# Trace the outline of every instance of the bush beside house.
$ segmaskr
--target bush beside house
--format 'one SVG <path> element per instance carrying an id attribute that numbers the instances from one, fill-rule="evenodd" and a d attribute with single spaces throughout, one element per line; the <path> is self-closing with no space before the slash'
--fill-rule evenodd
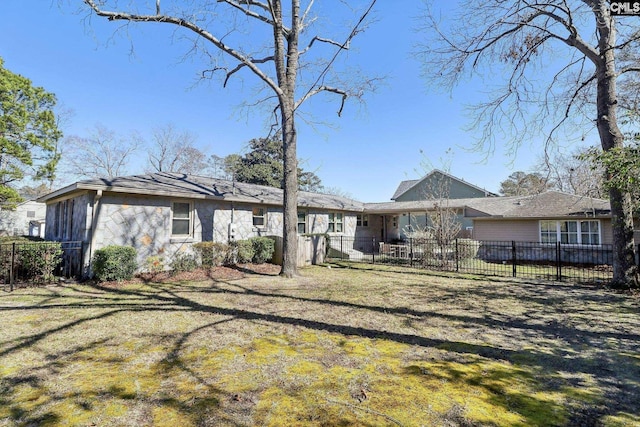
<path id="1" fill-rule="evenodd" d="M 192 246 L 200 260 L 201 267 L 208 268 L 224 265 L 231 265 L 239 263 L 251 263 L 260 264 L 270 261 L 273 257 L 275 249 L 275 244 L 273 240 L 267 237 L 256 237 L 246 240 L 235 241 L 228 244 L 216 242 L 203 242 L 197 243 Z"/>
<path id="2" fill-rule="evenodd" d="M 0 240 L 0 279 L 7 283 L 10 279 L 13 270 L 13 274 L 18 277 L 20 281 L 28 281 L 30 284 L 52 282 L 54 278 L 54 274 L 62 261 L 63 251 L 61 242 L 47 242 L 40 239 L 36 239 L 21 237 L 2 237 Z"/>
<path id="3" fill-rule="evenodd" d="M 132 278 L 137 267 L 136 258 L 137 254 L 135 249 L 130 246 L 122 246 L 110 245 L 96 251 L 92 259 L 93 271 L 96 278 L 101 281 L 112 281 L 127 280 Z"/>

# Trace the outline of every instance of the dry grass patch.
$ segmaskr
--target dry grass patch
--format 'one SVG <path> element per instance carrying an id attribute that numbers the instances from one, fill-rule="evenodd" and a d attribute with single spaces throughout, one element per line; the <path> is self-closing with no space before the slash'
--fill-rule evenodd
<path id="1" fill-rule="evenodd" d="M 29 425 L 171 426 L 326 425 L 451 425 L 521 426 L 540 425 L 640 425 L 640 310 L 637 298 L 586 286 L 443 277 L 396 267 L 367 267 L 360 269 L 309 267 L 298 279 L 286 280 L 266 274 L 233 276 L 170 283 L 136 282 L 116 286 L 68 285 L 0 293 L 4 327 L 0 332 L 0 426 Z"/>

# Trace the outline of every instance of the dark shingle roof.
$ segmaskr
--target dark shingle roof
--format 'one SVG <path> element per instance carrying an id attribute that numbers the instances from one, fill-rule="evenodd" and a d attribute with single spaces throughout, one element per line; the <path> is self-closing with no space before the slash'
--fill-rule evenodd
<path id="1" fill-rule="evenodd" d="M 391 198 L 391 200 L 395 200 L 420 181 L 421 180 L 404 180 L 406 181 L 401 181 L 395 192 Z"/>
<path id="2" fill-rule="evenodd" d="M 365 211 L 369 213 L 399 213 L 415 211 L 424 211 L 434 209 L 436 204 L 441 204 L 445 203 L 448 208 L 461 209 L 467 206 L 469 202 L 476 199 L 467 198 L 465 199 L 423 200 L 413 201 L 393 202 L 371 203 L 365 203 Z"/>
<path id="3" fill-rule="evenodd" d="M 606 200 L 580 196 L 554 191 L 548 191 L 537 195 L 479 199 L 475 199 L 468 204 L 469 207 L 487 216 L 513 218 L 565 217 L 570 216 L 610 216 L 610 203 Z"/>
<path id="4" fill-rule="evenodd" d="M 579 216 L 610 216 L 610 205 L 608 200 L 590 198 L 553 191 L 549 191 L 541 194 L 530 196 L 497 197 L 479 198 L 453 199 L 440 201 L 430 200 L 401 202 L 365 203 L 365 212 L 372 213 L 398 213 L 416 211 L 425 211 L 434 209 L 436 203 L 446 203 L 448 207 L 458 209 L 466 209 L 466 216 L 478 218 L 486 217 L 515 218 L 545 218 Z"/>
<path id="5" fill-rule="evenodd" d="M 234 182 L 220 179 L 175 173 L 162 173 L 121 177 L 110 179 L 99 179 L 80 181 L 42 197 L 38 200 L 44 202 L 78 190 L 98 190 L 132 194 L 222 200 L 229 201 L 275 205 L 281 206 L 283 202 L 283 190 L 266 186 Z M 363 211 L 363 203 L 350 199 L 338 196 L 300 191 L 297 204 L 301 207 L 310 207 L 351 211 Z"/>

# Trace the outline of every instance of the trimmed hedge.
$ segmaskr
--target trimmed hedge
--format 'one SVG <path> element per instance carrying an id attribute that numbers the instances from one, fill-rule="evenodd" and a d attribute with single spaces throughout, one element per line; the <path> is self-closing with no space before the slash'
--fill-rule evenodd
<path id="1" fill-rule="evenodd" d="M 199 266 L 195 255 L 186 253 L 179 253 L 175 255 L 170 264 L 170 268 L 173 273 L 187 272 L 195 270 Z"/>
<path id="2" fill-rule="evenodd" d="M 96 251 L 92 260 L 93 272 L 96 278 L 100 281 L 112 281 L 127 280 L 132 278 L 137 267 L 136 256 L 136 250 L 130 246 L 123 246 L 111 245 Z"/>
<path id="3" fill-rule="evenodd" d="M 252 261 L 257 264 L 264 263 L 271 260 L 273 256 L 275 249 L 275 242 L 271 239 L 267 237 L 256 237 L 249 239 L 252 245 L 254 253 Z"/>
<path id="4" fill-rule="evenodd" d="M 193 244 L 193 248 L 200 258 L 202 267 L 209 268 L 220 266 L 228 262 L 231 253 L 230 246 L 224 243 L 214 242 L 201 242 Z"/>
<path id="5" fill-rule="evenodd" d="M 41 281 L 45 282 L 50 281 L 54 278 L 54 272 L 62 260 L 63 251 L 61 243 L 57 242 L 43 242 L 41 243 L 36 243 L 20 244 L 18 258 L 19 267 L 24 271 L 26 277 L 36 281 Z"/>
<path id="6" fill-rule="evenodd" d="M 255 253 L 252 242 L 249 240 L 242 240 L 240 241 L 233 242 L 233 247 L 235 248 L 236 262 L 239 263 L 248 263 L 252 262 Z"/>

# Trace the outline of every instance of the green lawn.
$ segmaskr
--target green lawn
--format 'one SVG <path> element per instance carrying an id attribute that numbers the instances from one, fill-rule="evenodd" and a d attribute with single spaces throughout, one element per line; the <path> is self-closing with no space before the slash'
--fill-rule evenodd
<path id="1" fill-rule="evenodd" d="M 233 426 L 254 425 L 431 426 L 640 425 L 640 298 L 582 285 L 519 282 L 481 277 L 448 277 L 400 267 L 363 265 L 352 268 L 314 267 L 302 270 L 302 277 L 289 280 L 257 273 L 234 279 L 209 278 L 201 281 L 166 283 L 132 283 L 116 286 L 78 284 L 0 291 L 0 426 L 76 425 L 81 426 Z"/>

